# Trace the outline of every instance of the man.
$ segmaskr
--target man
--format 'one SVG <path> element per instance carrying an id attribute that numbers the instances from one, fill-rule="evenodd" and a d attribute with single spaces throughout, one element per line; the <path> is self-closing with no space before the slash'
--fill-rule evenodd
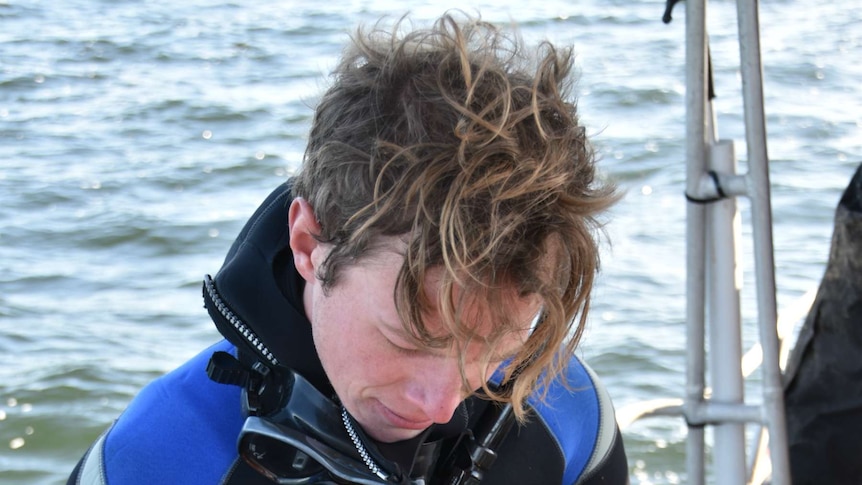
<path id="1" fill-rule="evenodd" d="M 625 454 L 609 401 L 595 375 L 573 355 L 585 322 L 593 278 L 598 266 L 594 217 L 614 201 L 613 190 L 595 181 L 593 156 L 568 95 L 571 53 L 544 43 L 533 57 L 515 39 L 480 21 L 444 16 L 428 30 L 358 31 L 334 73 L 334 82 L 317 107 L 301 173 L 274 191 L 247 223 L 215 278 L 204 279 L 204 298 L 211 317 L 227 339 L 147 387 L 90 450 L 71 476 L 70 483 L 267 483 L 267 478 L 286 483 L 465 483 L 518 484 L 627 483 Z"/>

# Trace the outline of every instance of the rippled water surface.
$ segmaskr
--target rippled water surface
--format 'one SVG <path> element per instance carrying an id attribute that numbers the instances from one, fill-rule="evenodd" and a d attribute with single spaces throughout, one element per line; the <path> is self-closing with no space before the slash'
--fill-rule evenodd
<path id="1" fill-rule="evenodd" d="M 351 28 L 385 14 L 397 17 L 408 7 L 417 21 L 433 18 L 454 5 L 479 10 L 488 21 L 519 23 L 525 38 L 573 44 L 577 52 L 579 107 L 602 158 L 602 172 L 617 181 L 628 195 L 612 212 L 591 322 L 581 351 L 604 378 L 619 408 L 643 399 L 681 396 L 684 378 L 684 65 L 684 11 L 681 3 L 670 26 L 660 23 L 664 3 L 644 0 L 512 2 L 390 2 L 384 1 L 276 2 L 84 0 L 0 0 L 0 483 L 62 483 L 89 443 L 112 421 L 145 383 L 174 367 L 220 337 L 200 304 L 201 276 L 215 271 L 242 224 L 268 193 L 298 166 L 315 99 Z M 779 310 L 819 283 L 827 256 L 835 204 L 862 156 L 861 12 L 855 0 L 836 0 L 823 4 L 801 0 L 782 0 L 761 4 L 762 46 L 772 182 Z M 736 139 L 745 171 L 735 6 L 725 0 L 709 5 L 719 130 L 724 138 Z M 625 431 L 633 483 L 682 483 L 685 430 L 679 419 L 664 418 L 640 422 Z M 745 288 L 746 346 L 753 338 L 752 284 Z M 751 280 L 750 242 L 743 240 L 747 281 Z"/>

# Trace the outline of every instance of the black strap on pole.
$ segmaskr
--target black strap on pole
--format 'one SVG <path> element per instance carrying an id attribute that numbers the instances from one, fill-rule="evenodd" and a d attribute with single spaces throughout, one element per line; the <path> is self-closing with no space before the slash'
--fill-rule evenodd
<path id="1" fill-rule="evenodd" d="M 707 47 L 707 67 L 708 71 L 707 75 L 708 89 L 708 101 L 716 98 L 713 79 L 713 74 L 710 49 Z M 674 7 L 680 0 L 666 0 L 665 9 L 662 18 L 663 23 L 668 24 L 672 21 L 672 11 Z"/>
<path id="2" fill-rule="evenodd" d="M 676 3 L 677 3 L 681 0 L 666 0 L 666 4 L 664 13 L 662 19 L 665 24 L 669 24 L 672 20 L 672 11 Z"/>

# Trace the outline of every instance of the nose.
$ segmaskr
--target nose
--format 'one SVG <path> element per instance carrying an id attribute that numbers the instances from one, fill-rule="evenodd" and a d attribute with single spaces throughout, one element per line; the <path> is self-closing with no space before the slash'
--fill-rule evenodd
<path id="1" fill-rule="evenodd" d="M 427 362 L 418 369 L 408 387 L 406 396 L 410 404 L 422 412 L 426 418 L 436 423 L 446 423 L 450 421 L 454 412 L 466 395 L 457 358 L 432 358 L 433 362 Z"/>

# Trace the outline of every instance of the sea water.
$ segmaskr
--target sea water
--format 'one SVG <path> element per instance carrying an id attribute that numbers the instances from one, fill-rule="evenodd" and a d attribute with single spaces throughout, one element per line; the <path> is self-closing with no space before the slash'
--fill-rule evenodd
<path id="1" fill-rule="evenodd" d="M 348 34 L 359 22 L 372 23 L 385 14 L 392 21 L 407 11 L 421 24 L 456 6 L 500 24 L 517 23 L 529 43 L 545 39 L 574 47 L 577 55 L 579 111 L 600 157 L 601 175 L 615 181 L 627 195 L 608 216 L 601 268 L 588 328 L 580 352 L 604 379 L 619 409 L 642 400 L 682 396 L 684 381 L 684 176 L 684 2 L 677 6 L 672 24 L 661 23 L 665 3 L 655 0 L 499 1 L 264 1 L 0 0 L 0 484 L 61 484 L 91 441 L 114 420 L 141 387 L 220 338 L 201 305 L 200 286 L 203 274 L 215 272 L 240 227 L 268 193 L 298 168 L 313 106 Z M 833 213 L 844 187 L 862 158 L 862 28 L 862 13 L 855 1 L 772 0 L 760 5 L 779 311 L 819 284 L 828 255 Z M 736 140 L 741 172 L 746 170 L 735 4 L 722 0 L 709 5 L 709 26 L 716 91 L 716 112 L 720 137 Z M 624 431 L 633 483 L 684 483 L 685 428 L 680 418 L 654 418 L 638 422 Z M 756 335 L 749 219 L 742 202 L 745 342 L 750 347 Z M 756 373 L 747 398 L 758 402 Z"/>

